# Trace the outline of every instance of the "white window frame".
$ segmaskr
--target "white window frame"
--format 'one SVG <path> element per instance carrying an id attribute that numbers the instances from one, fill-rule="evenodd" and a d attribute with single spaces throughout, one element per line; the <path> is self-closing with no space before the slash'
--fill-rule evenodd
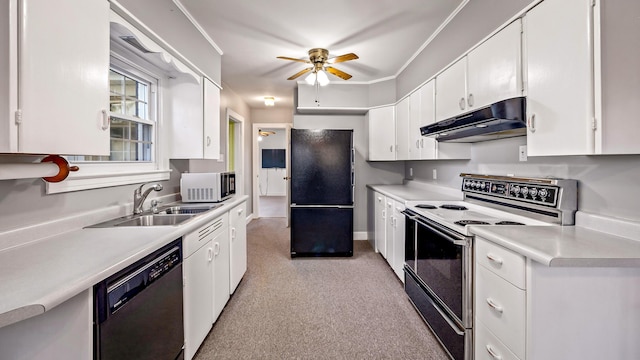
<path id="1" fill-rule="evenodd" d="M 163 89 L 162 83 L 163 77 L 149 67 L 140 65 L 114 52 L 111 52 L 110 67 L 123 72 L 145 80 L 152 80 L 149 92 L 149 113 L 151 117 L 155 114 L 154 137 L 154 149 L 151 162 L 114 162 L 110 161 L 79 163 L 80 171 L 71 173 L 65 181 L 57 183 L 46 183 L 46 194 L 52 194 L 147 182 L 169 180 L 171 171 L 168 156 L 169 145 L 166 137 L 162 135 L 164 130 L 162 113 Z"/>

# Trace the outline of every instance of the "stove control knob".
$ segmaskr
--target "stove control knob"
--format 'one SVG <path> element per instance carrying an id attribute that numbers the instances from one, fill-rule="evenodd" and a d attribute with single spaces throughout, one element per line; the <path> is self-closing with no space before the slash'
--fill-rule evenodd
<path id="1" fill-rule="evenodd" d="M 548 193 L 546 189 L 540 189 L 538 193 L 539 193 L 540 198 L 543 200 L 547 197 Z"/>
<path id="2" fill-rule="evenodd" d="M 532 198 L 536 198 L 534 197 L 536 196 L 538 192 L 537 188 L 532 188 L 529 190 L 529 194 L 530 194 Z"/>
<path id="3" fill-rule="evenodd" d="M 526 187 L 522 187 L 521 190 L 521 194 L 525 197 L 527 196 L 528 192 L 528 188 Z"/>
<path id="4" fill-rule="evenodd" d="M 480 184 L 480 187 L 483 191 L 485 188 L 485 183 L 484 182 Z"/>
<path id="5" fill-rule="evenodd" d="M 470 186 L 470 181 L 468 180 L 467 179 L 464 183 L 465 190 L 466 188 L 467 190 Z"/>
<path id="6" fill-rule="evenodd" d="M 514 184 L 511 188 L 511 192 L 517 196 L 520 192 L 520 190 L 519 186 L 515 185 Z"/>

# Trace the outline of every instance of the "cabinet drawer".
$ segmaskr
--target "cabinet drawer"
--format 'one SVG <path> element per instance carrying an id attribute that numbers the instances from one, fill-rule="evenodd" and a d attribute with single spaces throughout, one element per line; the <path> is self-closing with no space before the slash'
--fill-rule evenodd
<path id="1" fill-rule="evenodd" d="M 476 259 L 477 263 L 483 265 L 494 273 L 521 289 L 525 289 L 525 268 L 526 262 L 523 256 L 496 244 L 476 236 L 475 244 L 476 252 Z"/>
<path id="2" fill-rule="evenodd" d="M 477 322 L 475 328 L 476 339 L 475 339 L 474 360 L 521 360 L 512 352 L 490 331 L 481 323 Z"/>
<path id="3" fill-rule="evenodd" d="M 525 292 L 495 274 L 483 266 L 477 266 L 476 271 L 476 296 L 475 300 L 476 318 L 477 322 L 482 323 L 510 349 L 517 357 L 524 358 L 525 348 Z"/>
<path id="4" fill-rule="evenodd" d="M 210 240 L 214 238 L 221 233 L 228 230 L 228 223 L 229 221 L 228 214 L 224 214 L 197 230 L 190 233 L 183 237 L 183 257 L 185 258 L 189 256 Z"/>

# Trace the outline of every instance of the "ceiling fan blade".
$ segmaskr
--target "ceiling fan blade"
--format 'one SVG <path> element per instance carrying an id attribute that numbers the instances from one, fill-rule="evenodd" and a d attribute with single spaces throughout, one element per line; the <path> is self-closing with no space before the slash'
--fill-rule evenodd
<path id="1" fill-rule="evenodd" d="M 309 60 L 293 58 L 281 56 L 276 57 L 279 59 L 280 59 L 293 61 L 306 63 L 310 63 L 310 61 Z"/>
<path id="2" fill-rule="evenodd" d="M 328 63 L 337 63 L 353 60 L 360 58 L 355 54 L 353 53 L 348 53 L 348 54 L 341 55 L 331 59 L 329 59 Z"/>
<path id="3" fill-rule="evenodd" d="M 306 73 L 311 72 L 309 71 L 313 70 L 313 67 L 308 68 L 304 69 L 288 78 L 287 80 L 293 80 L 297 78 Z"/>
<path id="4" fill-rule="evenodd" d="M 353 76 L 351 75 L 332 67 L 328 66 L 324 69 L 328 72 L 345 80 L 347 80 L 351 78 Z"/>

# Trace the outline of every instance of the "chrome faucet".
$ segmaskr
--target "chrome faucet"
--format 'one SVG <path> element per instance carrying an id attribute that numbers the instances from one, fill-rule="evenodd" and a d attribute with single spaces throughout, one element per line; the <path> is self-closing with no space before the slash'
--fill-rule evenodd
<path id="1" fill-rule="evenodd" d="M 163 186 L 161 184 L 157 183 L 146 189 L 143 194 L 142 189 L 147 184 L 143 184 L 137 188 L 134 192 L 134 205 L 133 214 L 139 214 L 143 212 L 143 205 L 145 200 L 148 195 L 152 190 L 159 191 L 163 190 Z"/>

